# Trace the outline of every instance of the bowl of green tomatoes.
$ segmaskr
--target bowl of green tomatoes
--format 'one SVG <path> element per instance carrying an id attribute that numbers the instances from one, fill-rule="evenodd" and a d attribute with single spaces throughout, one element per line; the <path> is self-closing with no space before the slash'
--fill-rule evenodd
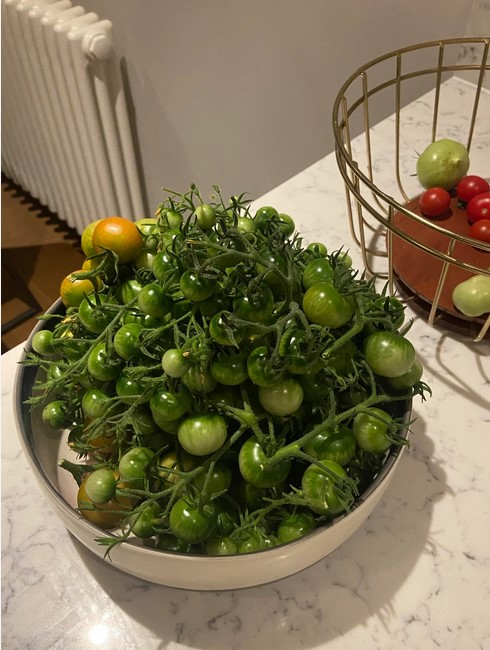
<path id="1" fill-rule="evenodd" d="M 291 217 L 268 205 L 253 211 L 242 195 L 225 201 L 217 185 L 206 201 L 194 185 L 186 194 L 171 194 L 158 206 L 154 217 L 134 222 L 116 216 L 89 225 L 81 238 L 88 262 L 61 281 L 60 299 L 45 313 L 28 340 L 16 377 L 16 415 L 21 444 L 40 486 L 68 530 L 92 552 L 127 573 L 152 582 L 185 589 L 220 590 L 250 587 L 287 577 L 323 559 L 358 529 L 383 497 L 408 442 L 412 400 L 430 391 L 422 379 L 422 367 L 404 324 L 404 305 L 396 298 L 377 292 L 373 282 L 359 275 L 341 250 L 328 253 L 324 243 L 304 243 Z"/>

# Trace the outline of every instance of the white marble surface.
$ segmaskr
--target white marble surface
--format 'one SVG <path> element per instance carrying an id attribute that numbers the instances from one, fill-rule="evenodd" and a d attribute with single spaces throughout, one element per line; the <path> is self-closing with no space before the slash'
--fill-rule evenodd
<path id="1" fill-rule="evenodd" d="M 435 648 L 472 650 L 490 648 L 490 393 L 490 341 L 474 344 L 470 337 L 431 327 L 409 305 L 408 312 L 415 320 L 410 336 L 420 354 L 434 395 L 427 403 L 415 403 L 412 446 L 404 457 L 385 497 L 365 524 L 342 546 L 323 561 L 297 575 L 270 585 L 235 592 L 201 593 L 175 590 L 138 581 L 96 558 L 67 533 L 41 494 L 18 443 L 13 417 L 12 382 L 21 347 L 2 355 L 2 648 L 13 650 L 165 649 L 240 650 L 279 647 L 283 650 L 312 649 L 420 649 Z M 330 249 L 351 244 L 346 215 L 345 197 L 334 155 L 330 155 L 260 199 L 292 215 L 307 241 L 323 240 Z M 446 87 L 453 103 L 446 116 L 448 127 L 458 131 L 465 116 L 465 97 L 472 88 L 454 79 Z M 490 148 L 488 129 L 475 139 L 471 170 L 489 176 Z M 417 139 L 427 115 L 427 98 L 422 98 L 407 110 L 413 123 L 413 138 Z M 482 97 L 482 111 L 490 125 L 490 95 Z M 384 155 L 381 148 L 377 163 L 382 169 L 384 156 L 389 156 L 389 130 Z M 359 250 L 351 249 L 355 264 L 360 262 Z M 389 119 L 378 129 L 390 128 Z"/>

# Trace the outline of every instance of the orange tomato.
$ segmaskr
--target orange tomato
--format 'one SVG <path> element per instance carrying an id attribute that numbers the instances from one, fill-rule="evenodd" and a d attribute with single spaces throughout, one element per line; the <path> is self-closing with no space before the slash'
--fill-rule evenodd
<path id="1" fill-rule="evenodd" d="M 141 250 L 143 242 L 142 236 L 137 226 L 131 221 L 122 217 L 115 216 L 106 218 L 100 221 L 94 228 L 92 235 L 92 243 L 97 253 L 106 250 L 110 250 L 117 254 L 120 262 L 124 264 L 135 260 L 138 256 Z"/>
<path id="2" fill-rule="evenodd" d="M 100 280 L 96 280 L 97 288 L 91 279 L 79 279 L 74 276 L 78 273 L 86 272 L 85 270 L 81 269 L 68 274 L 63 280 L 60 286 L 60 296 L 64 305 L 67 307 L 78 307 L 87 294 L 93 293 L 95 288 L 99 289 L 102 288 L 102 284 Z"/>

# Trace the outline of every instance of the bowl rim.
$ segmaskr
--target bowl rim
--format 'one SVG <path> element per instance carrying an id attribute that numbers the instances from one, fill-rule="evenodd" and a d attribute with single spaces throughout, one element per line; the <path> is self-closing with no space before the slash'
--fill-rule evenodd
<path id="1" fill-rule="evenodd" d="M 14 413 L 18 435 L 23 451 L 35 473 L 38 481 L 67 517 L 75 524 L 81 525 L 87 530 L 91 530 L 95 539 L 99 537 L 118 537 L 114 532 L 100 528 L 87 520 L 73 508 L 53 484 L 34 450 L 29 406 L 24 402 L 28 398 L 38 370 L 38 366 L 27 366 L 22 364 L 32 349 L 32 339 L 38 331 L 49 328 L 49 320 L 39 320 L 26 341 L 19 360 L 14 380 L 13 401 Z M 226 562 L 243 562 L 252 556 L 257 557 L 266 554 L 271 555 L 274 551 L 282 553 L 299 545 L 307 538 L 312 538 L 322 534 L 339 523 L 348 520 L 378 489 L 383 483 L 389 479 L 405 448 L 405 445 L 392 445 L 386 453 L 385 461 L 372 483 L 357 497 L 350 511 L 341 514 L 300 538 L 268 548 L 244 554 L 216 556 L 211 556 L 200 553 L 188 554 L 158 549 L 132 542 L 130 538 L 121 542 L 127 549 L 131 547 L 132 552 L 167 556 L 191 563 L 198 561 L 217 561 L 222 565 Z M 403 437 L 408 440 L 409 428 L 413 399 L 405 401 L 403 416 Z M 59 298 L 45 313 L 51 315 L 59 314 L 65 307 Z"/>

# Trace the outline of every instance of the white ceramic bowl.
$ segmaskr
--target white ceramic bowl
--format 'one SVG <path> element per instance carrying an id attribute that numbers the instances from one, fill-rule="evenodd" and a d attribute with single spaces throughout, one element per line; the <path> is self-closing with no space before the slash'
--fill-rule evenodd
<path id="1" fill-rule="evenodd" d="M 159 551 L 143 546 L 139 539 L 118 544 L 106 560 L 127 573 L 151 582 L 173 587 L 197 590 L 224 590 L 244 588 L 275 581 L 299 572 L 324 558 L 344 542 L 360 527 L 382 498 L 390 483 L 405 447 L 395 446 L 388 455 L 386 461 L 375 480 L 360 496 L 351 512 L 340 516 L 301 539 L 263 551 L 234 556 L 215 557 L 181 554 Z M 21 445 L 34 471 L 40 487 L 68 530 L 93 553 L 102 558 L 106 549 L 94 540 L 98 537 L 111 535 L 87 521 L 75 510 L 77 486 L 70 474 L 57 466 L 60 457 L 75 460 L 66 443 L 66 435 L 62 437 L 43 423 L 40 408 L 32 410 L 23 403 L 31 394 L 37 371 L 33 366 L 19 366 L 15 383 L 15 394 L 16 417 Z M 45 326 L 41 321 L 33 332 L 26 346 L 26 351 L 30 350 L 30 342 L 34 333 Z M 407 405 L 404 417 L 408 424 L 411 405 Z M 61 306 L 59 300 L 49 311 L 57 312 Z"/>

